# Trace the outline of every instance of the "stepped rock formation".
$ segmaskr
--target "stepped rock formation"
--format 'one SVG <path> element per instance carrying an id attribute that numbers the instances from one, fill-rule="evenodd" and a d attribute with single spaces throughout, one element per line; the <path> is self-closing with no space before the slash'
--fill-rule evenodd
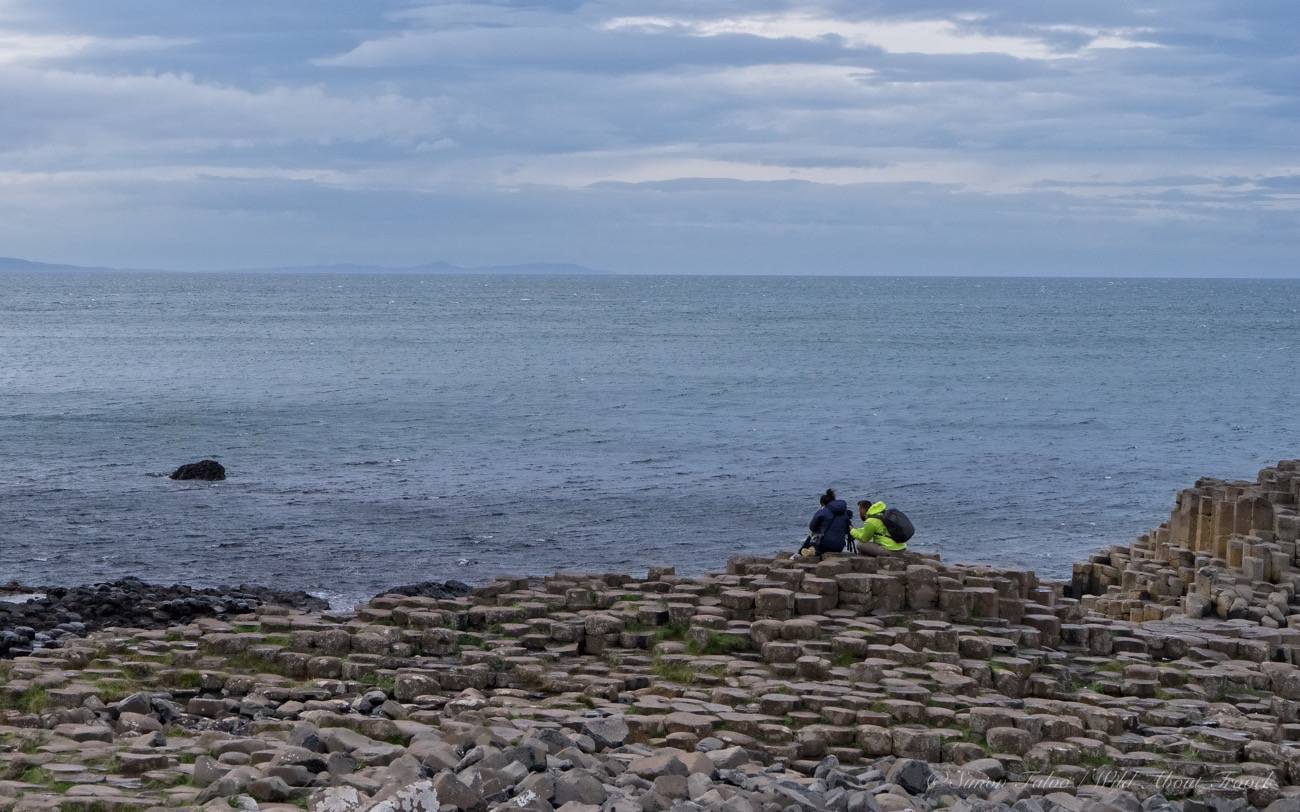
<path id="1" fill-rule="evenodd" d="M 1083 598 L 1085 607 L 1107 615 L 1138 621 L 1179 616 L 1245 619 L 1274 629 L 1300 625 L 1300 605 L 1295 604 L 1300 575 L 1298 552 L 1300 537 L 1300 516 L 1296 511 L 1300 495 L 1300 460 L 1289 460 L 1261 471 L 1255 482 L 1203 479 L 1179 494 L 1169 521 L 1139 539 L 1130 547 L 1112 547 L 1075 566 L 1070 594 Z"/>
<path id="2" fill-rule="evenodd" d="M 780 555 L 735 557 L 723 573 L 689 578 L 655 567 L 645 576 L 561 573 L 542 578 L 503 578 L 462 595 L 381 595 L 349 614 L 262 605 L 239 617 L 195 619 L 160 630 L 100 629 L 0 664 L 0 809 L 263 809 L 590 812 L 997 810 L 1094 812 L 1179 810 L 1300 809 L 1300 631 L 1289 628 L 1296 467 L 1284 463 L 1250 484 L 1204 481 L 1182 495 L 1169 526 L 1079 567 L 1071 584 L 1040 581 L 1031 571 L 947 563 L 917 552 L 881 558 L 835 555 L 817 561 Z M 1196 601 L 1228 591 L 1247 602 L 1240 619 L 1205 618 Z"/>

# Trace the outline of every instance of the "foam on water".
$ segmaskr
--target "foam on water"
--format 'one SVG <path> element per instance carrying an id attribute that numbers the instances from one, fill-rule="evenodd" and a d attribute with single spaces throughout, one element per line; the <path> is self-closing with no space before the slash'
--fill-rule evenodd
<path id="1" fill-rule="evenodd" d="M 21 592 L 23 593 L 0 594 L 0 602 L 18 604 L 22 604 L 34 600 L 38 600 L 45 597 L 45 593 L 39 592 Z"/>

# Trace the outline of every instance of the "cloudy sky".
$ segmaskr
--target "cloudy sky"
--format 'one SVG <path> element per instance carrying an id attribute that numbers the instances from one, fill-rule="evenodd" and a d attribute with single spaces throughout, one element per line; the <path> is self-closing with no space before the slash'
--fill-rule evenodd
<path id="1" fill-rule="evenodd" d="M 85 264 L 196 268 L 347 262 L 410 264 L 439 259 L 460 263 L 573 262 L 625 272 L 1296 275 L 1300 246 L 1300 10 L 1294 0 L 824 0 L 616 0 L 537 2 L 269 0 L 0 0 L 0 255 Z"/>

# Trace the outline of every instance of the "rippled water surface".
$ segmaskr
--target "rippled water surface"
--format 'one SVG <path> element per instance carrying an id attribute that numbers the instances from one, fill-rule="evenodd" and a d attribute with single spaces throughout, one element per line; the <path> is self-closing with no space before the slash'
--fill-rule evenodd
<path id="1" fill-rule="evenodd" d="M 955 558 L 1032 566 L 1059 576 L 1095 546 L 1124 541 L 1167 516 L 1173 492 L 1203 475 L 1246 476 L 1282 457 L 1299 455 L 1300 282 L 614 277 L 497 277 L 0 274 L 0 577 L 39 584 L 85 582 L 122 575 L 205 584 L 246 581 L 310 589 L 345 602 L 400 582 L 570 568 L 635 570 L 663 562 L 689 572 L 716 568 L 733 552 L 795 546 L 823 488 L 834 483 L 847 498 L 879 497 L 908 511 L 920 529 L 914 544 Z M 221 484 L 176 483 L 156 475 L 206 455 L 223 461 L 232 478 Z"/>

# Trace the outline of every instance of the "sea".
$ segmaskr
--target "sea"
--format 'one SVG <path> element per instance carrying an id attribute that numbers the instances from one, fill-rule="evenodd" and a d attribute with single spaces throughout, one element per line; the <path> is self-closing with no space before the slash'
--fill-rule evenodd
<path id="1" fill-rule="evenodd" d="M 95 582 L 125 576 L 198 585 L 253 584 L 308 590 L 344 607 L 397 584 L 453 578 L 475 584 L 506 573 L 641 571 L 662 564 L 688 574 L 720 569 L 730 555 L 795 550 L 827 486 L 851 502 L 874 498 L 906 511 L 918 529 L 911 547 L 956 560 L 1035 568 L 1045 576 L 1068 577 L 1071 563 L 1106 545 L 1125 543 L 1167 518 L 1176 492 L 1203 476 L 1252 479 L 1259 468 L 1300 454 L 1300 281 L 1127 279 L 346 275 L 345 274 L 0 273 L 0 578 L 38 586 Z M 164 474 L 202 457 L 220 460 L 230 477 L 220 483 L 172 482 Z"/>

